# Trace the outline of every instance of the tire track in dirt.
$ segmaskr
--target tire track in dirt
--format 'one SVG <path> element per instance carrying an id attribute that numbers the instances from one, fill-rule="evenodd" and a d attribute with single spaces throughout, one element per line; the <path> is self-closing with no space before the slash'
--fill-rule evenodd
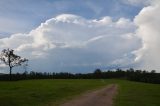
<path id="1" fill-rule="evenodd" d="M 115 84 L 110 84 L 112 85 L 108 85 L 108 86 L 98 90 L 84 94 L 81 96 L 67 102 L 59 106 L 112 106 L 113 104 L 113 99 L 115 96 L 117 92 L 117 85 Z"/>

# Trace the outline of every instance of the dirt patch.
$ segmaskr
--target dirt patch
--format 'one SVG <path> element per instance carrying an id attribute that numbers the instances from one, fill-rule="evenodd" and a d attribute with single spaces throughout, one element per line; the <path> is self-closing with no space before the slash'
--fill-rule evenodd
<path id="1" fill-rule="evenodd" d="M 113 84 L 112 85 L 108 85 L 108 86 L 99 90 L 94 91 L 89 93 L 87 93 L 79 97 L 77 97 L 77 98 L 67 102 L 59 106 L 112 106 L 113 104 L 113 99 L 117 92 L 117 85 Z"/>

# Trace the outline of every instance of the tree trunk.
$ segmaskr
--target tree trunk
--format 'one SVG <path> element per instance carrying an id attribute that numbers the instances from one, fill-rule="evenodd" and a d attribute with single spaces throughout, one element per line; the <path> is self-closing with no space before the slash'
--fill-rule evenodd
<path id="1" fill-rule="evenodd" d="M 10 67 L 10 75 L 9 76 L 11 82 L 12 79 L 12 67 Z"/>

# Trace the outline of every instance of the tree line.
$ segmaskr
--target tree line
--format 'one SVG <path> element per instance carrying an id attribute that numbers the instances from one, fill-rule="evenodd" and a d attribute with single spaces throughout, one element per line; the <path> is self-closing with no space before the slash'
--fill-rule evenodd
<path id="1" fill-rule="evenodd" d="M 114 71 L 109 70 L 107 71 L 103 71 L 99 69 L 96 69 L 94 72 L 90 73 L 76 73 L 76 74 L 65 72 L 61 72 L 57 73 L 53 72 L 54 73 L 48 72 L 50 73 L 44 72 L 36 72 L 32 71 L 28 73 L 28 72 L 12 74 L 12 80 L 20 80 L 37 79 L 110 79 L 114 78 L 119 79 L 124 79 L 134 81 L 150 83 L 160 84 L 160 73 L 156 73 L 155 70 L 152 70 L 151 72 L 139 70 L 135 70 L 132 68 L 126 70 L 118 69 Z M 9 74 L 1 74 L 0 76 L 0 80 L 10 80 L 9 78 Z"/>
<path id="2" fill-rule="evenodd" d="M 80 73 L 74 74 L 66 72 L 54 73 L 56 72 L 51 73 L 43 72 L 45 73 L 40 72 L 36 72 L 32 71 L 29 73 L 26 71 L 23 73 L 12 74 L 12 69 L 17 66 L 27 66 L 28 59 L 22 57 L 15 54 L 14 51 L 14 50 L 8 48 L 3 50 L 2 51 L 0 55 L 0 59 L 3 63 L 9 67 L 9 74 L 0 74 L 0 80 L 16 80 L 33 79 L 103 79 L 116 78 L 127 79 L 127 80 L 143 82 L 150 83 L 155 83 L 160 84 L 160 73 L 156 73 L 155 69 L 154 71 L 153 69 L 151 72 L 139 70 L 135 70 L 132 68 L 131 68 L 127 70 L 118 69 L 115 71 L 107 70 L 109 71 L 101 71 L 100 69 L 96 69 L 93 73 L 86 73 L 84 74 Z"/>

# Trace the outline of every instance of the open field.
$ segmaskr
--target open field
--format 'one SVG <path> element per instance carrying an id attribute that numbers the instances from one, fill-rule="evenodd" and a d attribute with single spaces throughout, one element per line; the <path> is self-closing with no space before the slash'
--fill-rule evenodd
<path id="1" fill-rule="evenodd" d="M 23 81 L 7 82 L 0 82 L 0 106 L 45 106 L 49 105 L 54 106 L 64 102 L 65 101 L 73 98 L 77 95 L 81 95 L 80 94 L 92 89 L 96 89 L 100 88 L 109 84 L 118 84 L 118 95 L 116 96 L 114 105 L 117 106 L 160 106 L 160 100 L 159 102 L 160 94 L 160 85 L 143 83 L 133 82 L 122 80 L 81 80 L 75 79 L 77 80 L 27 80 Z"/>
<path id="2" fill-rule="evenodd" d="M 127 81 L 122 81 L 118 80 L 120 81 L 116 81 L 119 85 L 119 93 L 116 98 L 115 105 L 116 106 L 160 106 L 160 84 L 153 84 L 143 83 Z"/>
<path id="3" fill-rule="evenodd" d="M 107 83 L 106 81 L 98 80 L 27 80 L 23 81 L 7 82 L 0 82 L 0 106 L 35 106 L 54 105 L 58 104 L 59 102 L 69 98 L 73 96 L 73 95 L 77 95 L 88 90 L 97 88 L 106 85 Z"/>

